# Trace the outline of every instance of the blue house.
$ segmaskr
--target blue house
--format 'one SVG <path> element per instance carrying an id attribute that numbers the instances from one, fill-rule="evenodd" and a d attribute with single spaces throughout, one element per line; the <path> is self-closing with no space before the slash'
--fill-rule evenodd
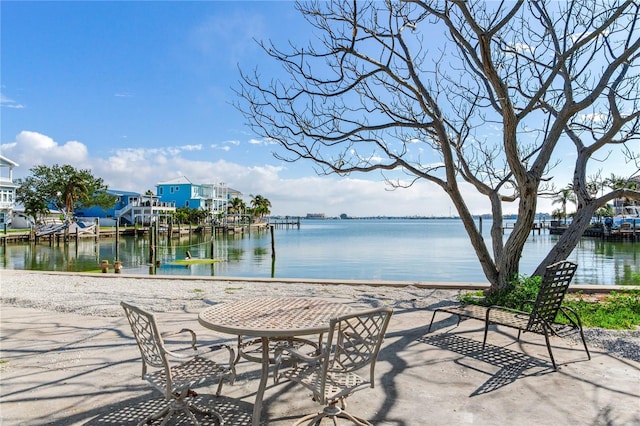
<path id="1" fill-rule="evenodd" d="M 161 202 L 173 203 L 178 208 L 182 207 L 205 210 L 213 218 L 222 213 L 226 213 L 226 208 L 227 204 L 232 198 L 241 197 L 243 194 L 228 187 L 224 183 L 214 184 L 194 184 L 187 178 L 183 176 L 170 180 L 156 184 L 156 192 Z"/>
<path id="2" fill-rule="evenodd" d="M 99 218 L 102 225 L 108 226 L 114 224 L 118 221 L 121 224 L 136 224 L 134 223 L 146 224 L 150 223 L 151 218 L 170 214 L 175 211 L 175 204 L 171 203 L 161 202 L 157 196 L 125 191 L 111 190 L 107 190 L 107 193 L 116 197 L 116 202 L 113 207 L 106 209 L 96 206 L 80 209 L 76 209 L 75 214 L 79 218 L 84 217 Z"/>

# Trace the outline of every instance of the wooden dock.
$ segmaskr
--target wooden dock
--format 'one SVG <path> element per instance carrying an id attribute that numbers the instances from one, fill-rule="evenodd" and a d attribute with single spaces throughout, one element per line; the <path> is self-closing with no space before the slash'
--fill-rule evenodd
<path id="1" fill-rule="evenodd" d="M 633 242 L 640 241 L 640 229 L 630 228 L 632 229 L 617 229 L 607 230 L 602 227 L 589 227 L 584 231 L 583 236 L 585 237 L 600 238 L 607 241 L 628 241 Z M 556 226 L 548 228 L 551 235 L 560 235 L 564 233 L 567 228 L 566 226 Z"/>
<path id="2" fill-rule="evenodd" d="M 269 219 L 269 226 L 273 226 L 275 230 L 276 229 L 289 229 L 291 228 L 300 229 L 300 225 L 301 221 L 300 216 L 295 218 L 277 219 Z"/>

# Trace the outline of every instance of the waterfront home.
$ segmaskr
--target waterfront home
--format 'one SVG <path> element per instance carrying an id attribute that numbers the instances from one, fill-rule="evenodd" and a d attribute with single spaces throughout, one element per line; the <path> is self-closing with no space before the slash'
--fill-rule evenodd
<path id="1" fill-rule="evenodd" d="M 226 213 L 228 202 L 232 199 L 241 197 L 243 193 L 229 188 L 225 183 L 211 184 L 197 184 L 193 183 L 187 178 L 183 176 L 170 180 L 156 184 L 156 191 L 157 195 L 161 201 L 174 203 L 177 208 L 184 207 L 194 209 L 199 209 L 207 211 L 210 218 L 214 219 L 220 214 Z"/>
<path id="2" fill-rule="evenodd" d="M 9 225 L 11 224 L 15 206 L 15 193 L 18 186 L 13 181 L 13 169 L 19 165 L 11 160 L 1 155 L 0 156 L 0 226 Z"/>
<path id="3" fill-rule="evenodd" d="M 76 209 L 75 214 L 78 218 L 98 218 L 102 226 L 113 226 L 117 222 L 122 225 L 142 224 L 146 225 L 150 223 L 151 219 L 171 215 L 176 209 L 174 203 L 160 201 L 158 196 L 150 194 L 142 194 L 135 192 L 112 190 L 107 190 L 107 193 L 115 197 L 116 201 L 113 207 L 106 209 L 98 206 L 94 206 L 86 208 Z"/>

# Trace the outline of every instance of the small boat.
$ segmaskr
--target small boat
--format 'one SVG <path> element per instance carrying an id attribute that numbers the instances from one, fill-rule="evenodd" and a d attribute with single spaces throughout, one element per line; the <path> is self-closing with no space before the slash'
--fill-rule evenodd
<path id="1" fill-rule="evenodd" d="M 70 225 L 66 222 L 63 223 L 43 224 L 40 225 L 35 228 L 35 235 L 38 237 L 45 236 L 51 234 L 58 233 L 63 231 Z"/>
<path id="2" fill-rule="evenodd" d="M 615 230 L 628 229 L 634 229 L 640 230 L 640 206 L 624 206 L 620 208 L 619 213 L 614 216 L 612 221 L 611 228 Z"/>
<path id="3" fill-rule="evenodd" d="M 87 223 L 80 221 L 73 221 L 67 220 L 63 221 L 53 220 L 47 223 L 43 223 L 34 229 L 37 237 L 45 236 L 51 234 L 64 234 L 69 227 L 69 234 L 88 234 L 86 233 L 94 234 L 96 227 L 95 223 Z"/>

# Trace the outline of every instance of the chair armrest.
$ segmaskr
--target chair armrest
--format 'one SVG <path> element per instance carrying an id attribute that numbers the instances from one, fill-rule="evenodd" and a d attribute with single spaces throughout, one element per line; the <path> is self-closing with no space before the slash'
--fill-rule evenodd
<path id="1" fill-rule="evenodd" d="M 301 352 L 295 349 L 291 348 L 277 348 L 275 351 L 275 360 L 282 359 L 282 353 L 286 352 L 290 357 L 295 358 L 300 361 L 308 362 L 309 363 L 316 362 L 324 357 L 322 354 L 316 355 L 308 355 Z"/>
<path id="2" fill-rule="evenodd" d="M 193 330 L 186 328 L 180 329 L 182 330 L 171 332 L 167 332 L 161 333 L 162 338 L 173 336 L 184 333 L 190 333 L 191 337 L 191 347 L 195 350 L 197 350 L 197 338 L 196 334 Z"/>
<path id="3" fill-rule="evenodd" d="M 324 356 L 323 351 L 319 349 L 320 354 L 314 355 L 308 355 L 298 351 L 298 350 L 292 348 L 282 347 L 277 347 L 274 353 L 274 383 L 278 384 L 280 376 L 279 373 L 279 369 L 282 364 L 283 353 L 285 353 L 293 359 L 295 364 L 299 361 L 305 362 L 309 364 L 317 363 L 323 360 Z"/>
<path id="4" fill-rule="evenodd" d="M 178 331 L 173 331 L 161 333 L 163 338 L 178 335 L 184 333 L 189 333 L 191 337 L 191 349 L 194 351 L 190 353 L 185 353 L 168 350 L 165 346 L 164 350 L 169 356 L 180 359 L 192 358 L 194 356 L 201 355 L 223 349 L 223 348 L 229 350 L 230 359 L 229 364 L 233 364 L 233 360 L 235 359 L 235 350 L 230 345 L 222 344 L 213 345 L 209 346 L 207 351 L 204 351 L 197 346 L 197 335 L 192 329 L 184 328 Z"/>
<path id="5" fill-rule="evenodd" d="M 167 350 L 166 348 L 164 349 L 166 354 L 174 358 L 181 359 L 185 359 L 192 358 L 196 356 L 201 356 L 224 349 L 226 349 L 229 353 L 229 364 L 233 366 L 233 362 L 235 359 L 235 351 L 230 345 L 224 344 L 220 344 L 214 345 L 208 347 L 209 350 L 203 351 L 202 348 L 188 348 L 194 350 L 188 353 Z"/>
<path id="6" fill-rule="evenodd" d="M 232 346 L 225 344 L 218 344 L 216 345 L 212 345 L 208 347 L 209 349 L 208 353 L 209 352 L 215 352 L 226 348 L 229 353 L 229 362 L 228 362 L 233 368 L 235 374 L 235 367 L 234 362 L 236 357 L 234 348 Z"/>
<path id="7" fill-rule="evenodd" d="M 577 328 L 582 329 L 582 325 L 581 320 L 577 312 L 573 309 L 567 306 L 565 306 L 561 305 L 559 311 L 560 312 L 562 313 L 565 318 L 567 318 L 572 325 Z"/>

